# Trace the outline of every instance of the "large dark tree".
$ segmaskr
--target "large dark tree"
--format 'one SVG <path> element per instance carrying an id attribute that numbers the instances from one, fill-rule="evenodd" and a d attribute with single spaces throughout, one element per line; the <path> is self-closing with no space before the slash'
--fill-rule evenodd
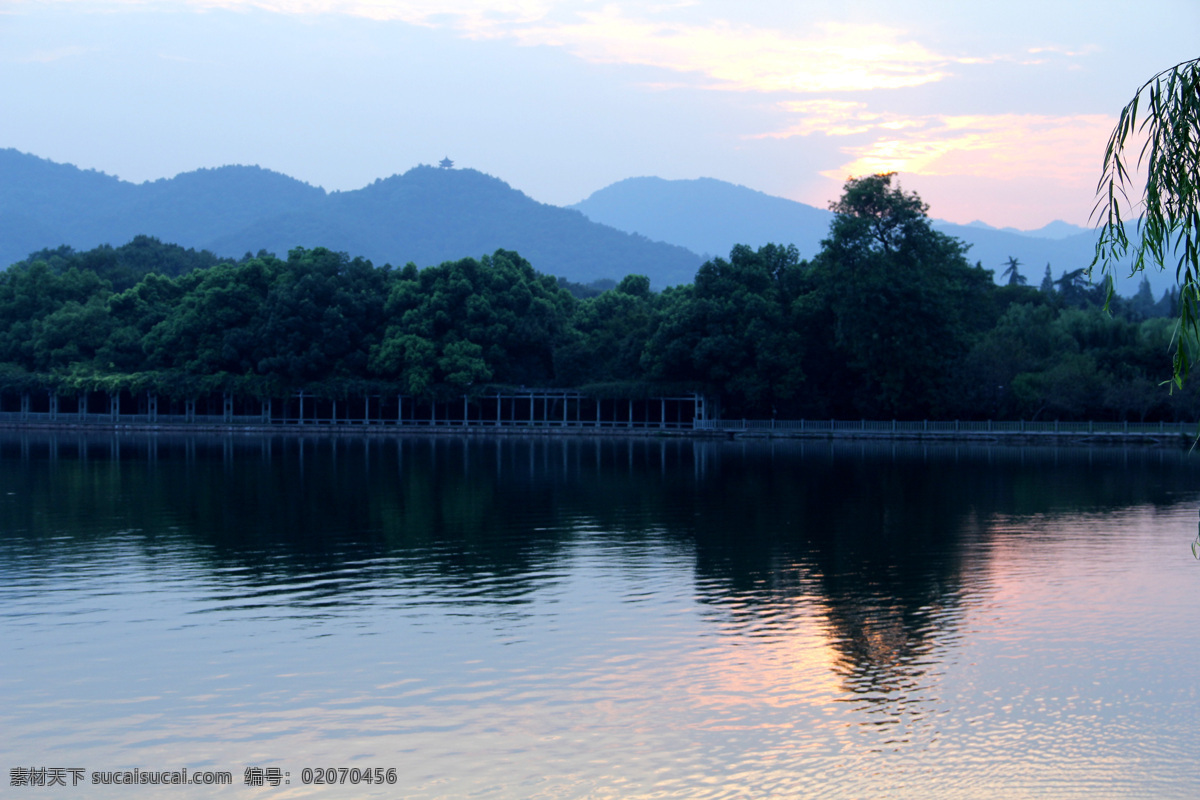
<path id="1" fill-rule="evenodd" d="M 952 365 L 968 351 L 974 335 L 990 321 L 976 310 L 990 308 L 995 286 L 990 272 L 968 264 L 963 243 L 932 228 L 925 205 L 916 194 L 903 192 L 890 173 L 848 180 L 842 198 L 830 206 L 836 215 L 821 253 L 814 260 L 814 279 L 819 299 L 816 312 L 828 315 L 827 341 L 839 357 L 826 367 L 829 390 L 841 394 L 840 412 L 876 418 L 937 413 L 947 390 Z"/>

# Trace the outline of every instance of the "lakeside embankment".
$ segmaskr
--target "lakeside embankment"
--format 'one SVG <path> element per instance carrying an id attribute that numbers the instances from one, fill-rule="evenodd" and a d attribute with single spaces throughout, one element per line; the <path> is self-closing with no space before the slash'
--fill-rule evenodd
<path id="1" fill-rule="evenodd" d="M 1166 423 L 1094 422 L 894 420 L 696 420 L 690 423 L 563 421 L 544 421 L 416 420 L 396 421 L 332 419 L 258 422 L 217 419 L 140 420 L 129 414 L 113 419 L 101 414 L 54 420 L 4 419 L 0 416 L 0 430 L 29 430 L 136 433 L 338 436 L 449 436 L 626 437 L 655 437 L 721 439 L 835 439 L 1090 444 L 1192 445 L 1200 432 L 1197 423 L 1176 422 Z"/>

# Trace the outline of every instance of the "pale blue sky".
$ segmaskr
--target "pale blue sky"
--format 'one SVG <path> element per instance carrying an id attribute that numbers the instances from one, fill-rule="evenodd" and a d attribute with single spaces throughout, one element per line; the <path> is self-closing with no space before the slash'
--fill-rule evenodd
<path id="1" fill-rule="evenodd" d="M 919 191 L 938 218 L 1035 228 L 1057 218 L 1086 224 L 1104 145 L 1118 110 L 1151 73 L 1200 54 L 1200 3 L 1190 0 L 1131 3 L 1097 2 L 851 3 L 832 13 L 823 2 L 584 2 L 580 0 L 185 0 L 174 2 L 127 0 L 0 0 L 0 145 L 141 182 L 228 163 L 257 164 L 333 190 L 347 190 L 443 157 L 497 176 L 544 203 L 569 204 L 621 178 L 644 175 L 678 178 L 713 177 L 820 206 L 835 198 L 846 175 L 897 169 L 905 187 Z"/>

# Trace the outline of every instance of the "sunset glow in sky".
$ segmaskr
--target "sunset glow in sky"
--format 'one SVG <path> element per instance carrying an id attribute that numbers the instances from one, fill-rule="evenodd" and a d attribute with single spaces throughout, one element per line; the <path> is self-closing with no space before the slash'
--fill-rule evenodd
<path id="1" fill-rule="evenodd" d="M 919 191 L 937 218 L 1035 229 L 1055 219 L 1086 225 L 1105 143 L 1119 109 L 1151 74 L 1200 53 L 1200 5 L 1193 0 L 1163 0 L 1132 6 L 1114 2 L 850 3 L 832 12 L 825 3 L 680 0 L 644 3 L 577 0 L 175 0 L 0 0 L 0 145 L 141 182 L 228 163 L 257 164 L 333 190 L 347 190 L 443 157 L 499 177 L 543 203 L 568 204 L 626 176 L 715 177 L 822 207 L 837 196 L 846 176 L 897 170 L 905 187 Z"/>

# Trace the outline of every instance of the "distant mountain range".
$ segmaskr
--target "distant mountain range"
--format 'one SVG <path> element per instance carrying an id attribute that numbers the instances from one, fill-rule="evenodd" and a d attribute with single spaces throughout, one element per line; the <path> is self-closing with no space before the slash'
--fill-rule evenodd
<path id="1" fill-rule="evenodd" d="M 977 228 L 994 231 L 1001 231 L 1029 237 L 1048 239 L 1062 239 L 1079 234 L 1089 232 L 1089 228 L 1073 225 L 1060 220 L 1055 220 L 1039 229 L 1029 230 L 1023 230 L 1011 227 L 997 228 L 981 221 L 977 220 L 966 224 L 966 227 Z"/>
<path id="2" fill-rule="evenodd" d="M 658 287 L 691 281 L 703 259 L 683 247 L 657 242 L 589 220 L 579 212 L 537 202 L 498 179 L 473 170 L 421 166 L 354 191 L 333 193 L 258 167 L 235 166 L 197 170 L 171 178 L 135 185 L 104 174 L 55 163 L 10 149 L 0 151 L 0 263 L 11 264 L 40 249 L 65 244 L 80 250 L 103 244 L 121 245 L 139 234 L 233 258 L 264 249 L 284 257 L 291 248 L 322 246 L 398 266 L 411 261 L 421 266 L 488 254 L 500 248 L 517 251 L 542 272 L 582 283 L 634 273 L 650 275 Z"/>
<path id="3" fill-rule="evenodd" d="M 708 257 L 717 256 L 727 257 L 734 244 L 747 244 L 756 248 L 768 243 L 795 244 L 803 257 L 810 258 L 820 249 L 820 240 L 827 236 L 833 214 L 829 211 L 714 179 L 669 180 L 653 177 L 639 177 L 620 181 L 598 191 L 570 208 L 580 211 L 590 219 L 624 231 L 639 233 L 651 239 L 677 244 Z"/>
<path id="4" fill-rule="evenodd" d="M 398 266 L 411 261 L 423 266 L 505 249 L 518 251 L 540 271 L 579 283 L 647 274 L 656 288 L 690 282 L 705 257 L 726 256 L 735 244 L 795 243 L 804 258 L 815 256 L 828 230 L 832 212 L 713 179 L 674 180 L 646 177 L 621 180 L 567 209 L 539 203 L 498 179 L 473 170 L 420 166 L 354 191 L 332 193 L 260 167 L 230 166 L 184 173 L 169 179 L 137 184 L 8 149 L 0 151 L 0 265 L 12 264 L 39 249 L 67 244 L 81 251 L 104 243 L 120 245 L 139 234 L 232 258 L 264 250 L 283 256 L 295 246 L 322 246 Z M 972 245 L 967 257 L 999 273 L 1009 256 L 1019 259 L 1029 284 L 1039 285 L 1048 262 L 1055 277 L 1091 263 L 1095 233 L 1058 221 L 1033 232 L 994 228 L 980 222 L 963 225 L 934 221 L 937 228 Z M 1149 274 L 1156 297 L 1174 283 L 1172 274 Z M 1140 278 L 1118 280 L 1118 292 L 1133 295 Z"/>
<path id="5" fill-rule="evenodd" d="M 639 177 L 616 182 L 572 206 L 596 222 L 681 246 L 703 254 L 727 255 L 734 244 L 741 243 L 757 247 L 768 243 L 795 244 L 804 258 L 812 258 L 820 249 L 833 216 L 832 212 L 714 179 L 669 180 L 653 177 Z M 968 257 L 973 264 L 976 260 L 999 275 L 1010 256 L 1018 259 L 1029 285 L 1040 286 L 1047 263 L 1056 279 L 1066 271 L 1088 266 L 1093 259 L 1096 236 L 1091 230 L 1057 220 L 1035 231 L 996 228 L 977 221 L 964 226 L 934 219 L 934 227 L 969 244 Z M 1173 274 L 1152 271 L 1147 276 L 1157 297 L 1175 283 Z M 1141 276 L 1130 279 L 1123 270 L 1116 283 L 1119 294 L 1130 295 L 1136 293 Z"/>

